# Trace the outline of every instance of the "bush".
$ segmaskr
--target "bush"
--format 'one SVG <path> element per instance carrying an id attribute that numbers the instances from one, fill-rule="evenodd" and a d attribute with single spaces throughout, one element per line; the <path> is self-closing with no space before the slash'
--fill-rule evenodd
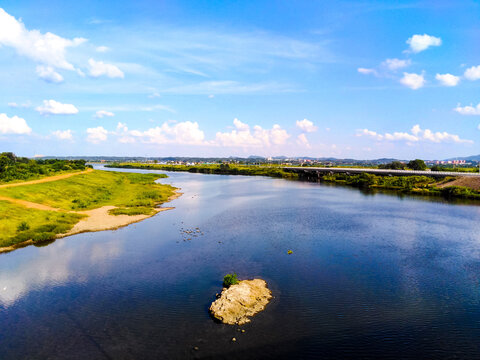
<path id="1" fill-rule="evenodd" d="M 238 282 L 237 274 L 235 273 L 231 274 L 228 274 L 224 276 L 223 282 L 223 286 L 228 288 L 229 287 L 232 285 L 238 284 L 239 280 Z"/>
<path id="2" fill-rule="evenodd" d="M 17 231 L 25 231 L 30 229 L 30 227 L 28 223 L 24 221 L 23 222 L 22 221 L 18 227 L 17 226 Z"/>

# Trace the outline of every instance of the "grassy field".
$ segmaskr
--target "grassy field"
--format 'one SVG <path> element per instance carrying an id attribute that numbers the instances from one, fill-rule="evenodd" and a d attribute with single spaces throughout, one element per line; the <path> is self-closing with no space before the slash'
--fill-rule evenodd
<path id="1" fill-rule="evenodd" d="M 0 246 L 3 247 L 28 240 L 39 241 L 43 241 L 51 239 L 57 234 L 66 232 L 72 228 L 83 216 L 78 214 L 65 212 L 47 211 L 32 209 L 27 209 L 22 206 L 13 204 L 6 201 L 0 201 L 0 213 L 2 214 L 0 218 Z"/>
<path id="2" fill-rule="evenodd" d="M 73 212 L 93 209 L 108 205 L 118 206 L 110 214 L 117 215 L 137 215 L 142 214 L 151 215 L 155 206 L 166 201 L 174 192 L 175 188 L 169 185 L 154 183 L 156 179 L 167 176 L 160 174 L 143 174 L 97 171 L 93 171 L 90 173 L 77 175 L 69 178 L 51 182 L 0 189 L 0 195 L 46 205 L 59 209 L 61 211 L 50 211 L 31 209 L 6 201 L 0 201 L 0 246 L 7 246 L 28 240 L 41 241 L 52 239 L 58 234 L 67 232 L 84 216 Z"/>
<path id="3" fill-rule="evenodd" d="M 168 185 L 157 184 L 153 181 L 166 175 L 159 174 L 142 174 L 99 171 L 94 171 L 90 173 L 74 176 L 70 178 L 48 183 L 29 185 L 13 188 L 0 189 L 0 195 L 42 204 L 65 210 L 88 210 L 108 205 L 112 205 L 125 208 L 152 207 L 157 203 L 166 201 L 173 193 L 174 188 Z"/>

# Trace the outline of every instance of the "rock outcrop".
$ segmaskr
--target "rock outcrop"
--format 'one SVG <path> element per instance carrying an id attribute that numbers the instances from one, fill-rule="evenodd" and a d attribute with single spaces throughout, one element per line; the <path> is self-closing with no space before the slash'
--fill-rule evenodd
<path id="1" fill-rule="evenodd" d="M 250 321 L 249 317 L 253 316 L 264 309 L 272 297 L 271 292 L 268 288 L 266 282 L 261 279 L 256 279 L 252 280 L 244 280 L 223 290 L 220 296 L 210 307 L 211 314 L 217 319 L 224 323 L 234 325 L 234 324 L 241 325 Z"/>

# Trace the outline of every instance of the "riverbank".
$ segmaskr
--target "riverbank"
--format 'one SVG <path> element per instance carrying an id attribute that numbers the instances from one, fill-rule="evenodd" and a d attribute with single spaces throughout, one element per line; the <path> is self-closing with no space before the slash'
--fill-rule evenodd
<path id="1" fill-rule="evenodd" d="M 281 167 L 275 166 L 266 166 L 234 165 L 230 164 L 210 165 L 173 165 L 153 164 L 131 163 L 120 163 L 118 164 L 107 165 L 104 167 L 111 168 L 140 169 L 149 170 L 177 171 L 184 172 L 209 174 L 232 175 L 257 176 L 264 176 L 277 178 L 294 179 L 298 179 L 298 174 L 291 172 L 284 171 Z"/>
<path id="2" fill-rule="evenodd" d="M 140 174 L 99 171 L 91 170 L 72 176 L 25 182 L 23 186 L 19 184 L 8 187 L 0 188 L 0 212 L 5 215 L 0 219 L 0 253 L 14 250 L 18 248 L 84 232 L 116 229 L 143 220 L 169 208 L 159 208 L 158 206 L 181 195 L 176 188 L 169 185 L 158 184 L 154 181 L 167 176 L 160 174 Z"/>
<path id="3" fill-rule="evenodd" d="M 264 176 L 289 179 L 331 183 L 369 189 L 383 189 L 405 194 L 409 194 L 433 196 L 439 196 L 449 199 L 467 199 L 480 200 L 480 188 L 479 179 L 475 178 L 460 179 L 455 177 L 436 178 L 432 176 L 383 176 L 365 173 L 348 175 L 344 173 L 316 175 L 312 178 L 306 173 L 288 172 L 279 167 L 254 166 L 222 164 L 218 165 L 165 165 L 159 164 L 121 163 L 106 166 L 110 168 L 142 169 L 149 170 L 180 171 L 195 173 L 230 175 Z"/>
<path id="4" fill-rule="evenodd" d="M 467 199 L 480 200 L 480 192 L 476 186 L 478 179 L 475 178 L 470 180 L 453 177 L 448 177 L 441 179 L 425 176 L 380 176 L 366 173 L 351 175 L 340 173 L 335 174 L 326 174 L 319 177 L 318 181 L 322 182 L 333 183 L 367 189 L 382 189 L 394 191 L 405 194 L 410 194 L 432 196 L 441 196 L 448 199 Z"/>

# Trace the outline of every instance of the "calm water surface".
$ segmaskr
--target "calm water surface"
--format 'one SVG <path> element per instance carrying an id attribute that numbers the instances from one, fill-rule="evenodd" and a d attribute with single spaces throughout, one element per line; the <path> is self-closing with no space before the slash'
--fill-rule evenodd
<path id="1" fill-rule="evenodd" d="M 480 358 L 480 206 L 457 205 L 382 194 L 366 195 L 355 189 L 258 177 L 222 176 L 169 172 L 170 178 L 161 181 L 182 188 L 183 196 L 171 203 L 176 208 L 119 230 L 82 234 L 62 239 L 43 247 L 30 247 L 0 256 L 0 359 L 94 359 L 273 358 L 356 358 Z M 208 307 L 220 290 L 223 275 L 234 271 L 242 278 L 262 277 L 267 281 L 275 297 L 265 310 L 243 327 L 245 333 L 238 332 L 238 327 L 215 323 L 208 314 Z M 183 232 L 200 229 L 195 237 Z"/>

